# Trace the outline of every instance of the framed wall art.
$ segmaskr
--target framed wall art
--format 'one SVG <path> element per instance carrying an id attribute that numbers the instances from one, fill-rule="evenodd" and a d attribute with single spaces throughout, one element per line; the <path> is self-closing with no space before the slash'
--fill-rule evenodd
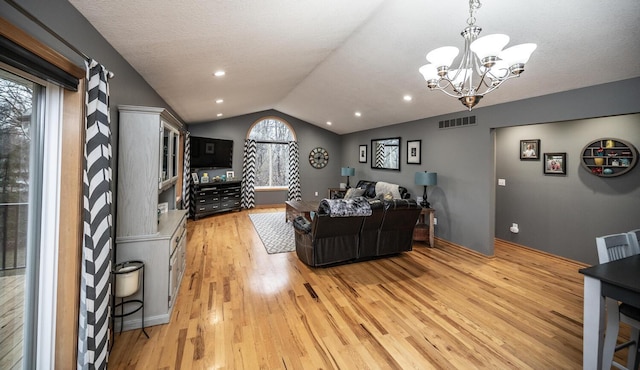
<path id="1" fill-rule="evenodd" d="M 544 159 L 543 168 L 544 174 L 557 175 L 566 175 L 566 153 L 544 153 Z"/>
<path id="2" fill-rule="evenodd" d="M 520 160 L 539 160 L 540 140 L 538 139 L 534 139 L 530 140 L 520 140 Z"/>
<path id="3" fill-rule="evenodd" d="M 412 141 L 407 141 L 407 164 L 421 164 L 421 140 L 410 140 Z"/>
<path id="4" fill-rule="evenodd" d="M 367 146 L 366 144 L 364 145 L 360 145 L 359 148 L 359 163 L 366 163 L 367 161 Z"/>

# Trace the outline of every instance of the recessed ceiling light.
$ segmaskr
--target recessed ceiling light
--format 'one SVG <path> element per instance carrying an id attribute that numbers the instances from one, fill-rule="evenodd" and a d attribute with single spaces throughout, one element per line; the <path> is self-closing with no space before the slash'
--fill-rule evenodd
<path id="1" fill-rule="evenodd" d="M 332 122 L 331 121 L 327 121 L 326 124 L 328 125 L 332 125 Z"/>
<path id="2" fill-rule="evenodd" d="M 224 102 L 224 100 L 222 99 L 217 99 L 215 102 L 218 104 L 220 104 Z"/>
<path id="3" fill-rule="evenodd" d="M 360 117 L 361 117 L 361 112 L 356 111 L 355 114 L 355 116 Z"/>
<path id="4" fill-rule="evenodd" d="M 406 101 L 412 101 L 412 96 L 408 95 L 406 95 L 402 98 Z"/>
<path id="5" fill-rule="evenodd" d="M 224 115 L 222 113 L 218 113 L 217 116 L 218 117 L 220 117 Z"/>
<path id="6" fill-rule="evenodd" d="M 221 70 L 214 72 L 214 76 L 219 77 L 223 76 L 227 73 L 225 71 Z"/>

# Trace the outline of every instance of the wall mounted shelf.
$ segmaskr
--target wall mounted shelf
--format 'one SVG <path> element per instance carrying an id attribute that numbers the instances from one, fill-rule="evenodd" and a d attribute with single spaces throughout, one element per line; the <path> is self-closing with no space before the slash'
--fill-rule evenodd
<path id="1" fill-rule="evenodd" d="M 626 141 L 620 139 L 608 138 L 601 138 L 590 143 L 583 148 L 581 155 L 581 166 L 592 174 L 601 177 L 613 177 L 620 176 L 629 172 L 636 165 L 638 158 L 638 151 L 633 145 Z"/>

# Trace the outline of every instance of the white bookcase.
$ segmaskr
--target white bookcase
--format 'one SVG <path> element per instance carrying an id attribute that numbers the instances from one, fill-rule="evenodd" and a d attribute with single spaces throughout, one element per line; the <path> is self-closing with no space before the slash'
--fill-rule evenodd
<path id="1" fill-rule="evenodd" d="M 132 106 L 119 106 L 117 207 L 116 214 L 116 263 L 138 259 L 145 263 L 145 326 L 168 323 L 184 271 L 186 256 L 186 228 L 187 210 L 176 209 L 176 188 L 182 168 L 179 151 L 183 124 L 163 108 Z M 142 327 L 141 312 L 126 317 L 122 326 L 124 330 Z M 161 201 L 168 201 L 169 211 L 159 216 L 157 207 Z M 142 299 L 141 290 L 137 292 L 133 299 Z M 115 328 L 120 329 L 118 319 Z"/>

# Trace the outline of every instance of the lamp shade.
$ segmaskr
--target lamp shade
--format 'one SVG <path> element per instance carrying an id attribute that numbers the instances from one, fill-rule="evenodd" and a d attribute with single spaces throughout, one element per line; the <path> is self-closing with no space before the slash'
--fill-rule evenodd
<path id="1" fill-rule="evenodd" d="M 470 48 L 478 57 L 481 60 L 487 57 L 497 57 L 499 54 L 509 41 L 509 36 L 502 34 L 492 34 L 479 38 L 471 43 Z"/>
<path id="2" fill-rule="evenodd" d="M 528 43 L 516 45 L 502 51 L 499 56 L 505 62 L 507 66 L 511 66 L 519 63 L 523 64 L 527 63 L 530 57 L 533 52 L 538 46 L 534 43 Z"/>
<path id="3" fill-rule="evenodd" d="M 416 172 L 415 175 L 415 184 L 420 185 L 426 186 L 433 185 L 437 185 L 437 173 L 433 172 L 428 172 L 424 171 L 426 172 Z"/>
<path id="4" fill-rule="evenodd" d="M 347 167 L 342 167 L 341 170 L 341 176 L 354 176 L 355 174 L 355 168 Z"/>
<path id="5" fill-rule="evenodd" d="M 432 64 L 427 64 L 418 69 L 420 70 L 419 71 L 423 76 L 426 81 L 433 80 L 437 80 L 440 78 L 438 74 L 436 66 Z"/>
<path id="6" fill-rule="evenodd" d="M 435 49 L 431 51 L 427 54 L 426 59 L 437 68 L 445 66 L 448 68 L 453 62 L 456 57 L 459 53 L 459 49 L 455 47 L 451 46 L 446 46 Z"/>

